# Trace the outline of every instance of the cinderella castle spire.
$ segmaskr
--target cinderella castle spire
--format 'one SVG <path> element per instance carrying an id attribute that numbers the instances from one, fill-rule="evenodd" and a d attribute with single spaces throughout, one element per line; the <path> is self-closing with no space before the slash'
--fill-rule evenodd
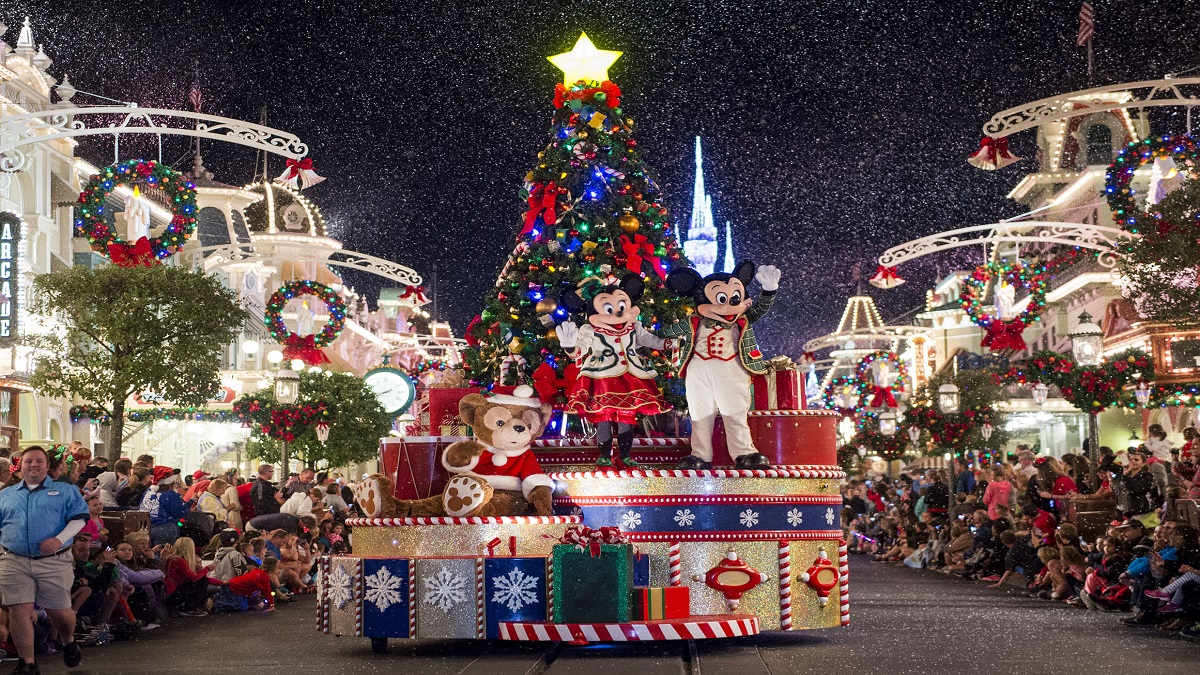
<path id="1" fill-rule="evenodd" d="M 730 222 L 726 220 L 725 237 L 725 243 L 724 254 L 721 271 L 727 273 L 732 273 L 736 264 L 735 261 L 732 243 L 732 232 Z"/>
<path id="2" fill-rule="evenodd" d="M 699 274 L 706 276 L 712 273 L 717 259 L 717 230 L 713 222 L 711 199 L 705 192 L 702 162 L 701 139 L 697 135 L 695 147 L 696 170 L 694 186 L 692 214 L 684 247 L 685 254 Z"/>

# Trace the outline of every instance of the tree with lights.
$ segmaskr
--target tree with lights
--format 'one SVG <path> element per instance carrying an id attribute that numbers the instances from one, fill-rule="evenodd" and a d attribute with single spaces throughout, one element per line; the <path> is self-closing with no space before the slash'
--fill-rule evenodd
<path id="1" fill-rule="evenodd" d="M 217 279 L 176 266 L 160 265 L 129 267 L 106 265 L 94 270 L 81 265 L 36 277 L 33 286 L 43 312 L 61 317 L 64 330 L 57 334 L 30 337 L 28 343 L 38 349 L 39 357 L 29 382 L 42 395 L 63 398 L 77 397 L 94 406 L 95 413 L 111 418 L 107 456 L 114 461 L 121 455 L 126 400 L 148 390 L 180 406 L 202 406 L 219 391 L 222 353 L 248 319 L 234 292 L 225 288 Z"/>
<path id="2" fill-rule="evenodd" d="M 477 384 L 516 384 L 531 378 L 550 385 L 538 388 L 544 395 L 563 389 L 563 371 L 567 361 L 554 327 L 570 315 L 559 299 L 589 276 L 613 283 L 632 271 L 645 279 L 642 322 L 652 331 L 686 317 L 688 305 L 665 288 L 664 279 L 672 268 L 687 264 L 665 207 L 660 203 L 661 193 L 633 135 L 633 121 L 620 109 L 620 89 L 607 78 L 607 70 L 622 52 L 598 50 L 584 33 L 571 51 L 548 58 L 564 72 L 564 82 L 556 86 L 550 141 L 538 155 L 537 165 L 526 175 L 520 197 L 526 206 L 514 249 L 502 267 L 495 286 L 485 297 L 485 307 L 467 329 L 466 369 Z M 650 360 L 668 397 L 681 402 L 681 383 L 671 376 L 666 354 L 654 351 Z"/>
<path id="3" fill-rule="evenodd" d="M 1162 199 L 1147 216 L 1151 224 L 1141 229 L 1141 237 L 1122 240 L 1123 255 L 1118 258 L 1118 268 L 1126 282 L 1125 293 L 1134 303 L 1139 312 L 1150 320 L 1164 322 L 1181 329 L 1192 329 L 1200 325 L 1200 242 L 1197 238 L 1197 225 L 1200 221 L 1200 179 L 1189 179 Z"/>
<path id="4" fill-rule="evenodd" d="M 391 427 L 391 418 L 383 409 L 377 397 L 361 378 L 347 373 L 305 370 L 300 375 L 299 397 L 294 407 L 328 405 L 330 421 L 328 437 L 324 443 L 318 440 L 315 425 L 303 425 L 289 444 L 289 450 L 305 467 L 322 468 L 343 467 L 370 460 L 377 457 L 379 438 L 387 435 Z M 252 435 L 246 449 L 251 457 L 273 464 L 280 461 L 282 442 L 265 433 L 259 424 L 251 424 Z M 271 410 L 278 408 L 273 387 L 267 387 L 246 397 L 258 402 L 264 418 L 269 418 Z"/>

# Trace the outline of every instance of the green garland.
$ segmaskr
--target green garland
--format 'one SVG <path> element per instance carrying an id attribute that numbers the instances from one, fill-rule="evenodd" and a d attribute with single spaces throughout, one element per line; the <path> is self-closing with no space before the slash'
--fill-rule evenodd
<path id="1" fill-rule="evenodd" d="M 153 160 L 134 159 L 108 166 L 90 179 L 79 195 L 75 228 L 77 233 L 87 238 L 92 249 L 104 255 L 110 255 L 109 247 L 115 245 L 131 246 L 136 242 L 126 242 L 119 237 L 108 221 L 107 199 L 118 186 L 131 187 L 138 185 L 161 189 L 170 201 L 172 218 L 163 234 L 148 240 L 155 260 L 160 261 L 180 250 L 196 229 L 196 188 L 183 174 Z"/>
<path id="2" fill-rule="evenodd" d="M 85 419 L 105 425 L 111 423 L 111 417 L 106 410 L 97 406 L 89 405 L 75 405 L 70 408 L 69 413 L 70 420 L 74 423 Z"/>
<path id="3" fill-rule="evenodd" d="M 128 412 L 126 416 L 132 422 L 169 421 L 202 421 L 225 422 L 243 422 L 244 418 L 231 410 L 209 410 L 201 408 L 174 408 L 161 407 L 143 410 L 136 410 Z"/>
<path id="4" fill-rule="evenodd" d="M 1154 375 L 1153 363 L 1150 356 L 1140 349 L 1129 349 L 1111 357 L 1097 366 L 1080 366 L 1068 355 L 1046 350 L 1036 352 L 1021 365 L 1014 366 L 1006 373 L 996 377 L 1000 384 L 1017 384 L 1042 383 L 1058 387 L 1064 399 L 1083 412 L 1097 414 L 1112 406 L 1137 407 L 1131 388 L 1139 381 L 1150 382 Z"/>

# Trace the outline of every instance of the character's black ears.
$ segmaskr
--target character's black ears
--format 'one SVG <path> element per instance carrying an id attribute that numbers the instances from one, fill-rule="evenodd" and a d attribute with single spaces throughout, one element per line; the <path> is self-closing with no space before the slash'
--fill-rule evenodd
<path id="1" fill-rule="evenodd" d="M 620 289 L 625 291 L 632 301 L 636 302 L 642 295 L 644 291 L 644 282 L 640 274 L 634 273 L 628 273 L 622 280 L 619 285 Z"/>
<path id="2" fill-rule="evenodd" d="M 669 273 L 666 279 L 666 287 L 679 296 L 686 297 L 694 295 L 697 290 L 701 288 L 703 281 L 702 277 L 694 269 L 685 267 L 676 269 Z"/>
<path id="3" fill-rule="evenodd" d="M 745 286 L 749 285 L 755 274 L 756 266 L 752 261 L 746 260 L 737 264 L 731 275 L 741 280 Z"/>
<path id="4" fill-rule="evenodd" d="M 589 309 L 589 303 L 582 298 L 576 291 L 572 290 L 562 294 L 560 304 L 564 306 L 571 312 L 582 312 Z"/>

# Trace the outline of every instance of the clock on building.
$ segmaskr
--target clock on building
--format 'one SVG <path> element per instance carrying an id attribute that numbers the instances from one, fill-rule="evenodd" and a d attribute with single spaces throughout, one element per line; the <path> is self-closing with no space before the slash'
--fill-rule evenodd
<path id="1" fill-rule="evenodd" d="M 375 394 L 387 413 L 394 416 L 402 413 L 410 407 L 415 400 L 416 392 L 415 386 L 411 379 L 402 371 L 388 367 L 380 367 L 367 372 L 364 376 L 364 380 L 367 385 Z"/>

